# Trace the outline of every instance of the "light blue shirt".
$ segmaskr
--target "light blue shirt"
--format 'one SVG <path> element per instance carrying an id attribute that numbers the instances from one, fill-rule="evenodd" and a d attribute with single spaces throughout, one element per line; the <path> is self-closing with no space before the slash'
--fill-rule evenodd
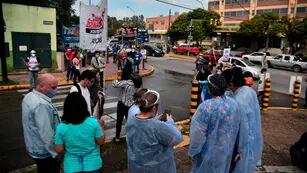
<path id="1" fill-rule="evenodd" d="M 239 128 L 240 118 L 238 111 L 238 107 L 234 99 L 227 97 L 221 97 L 209 99 L 200 104 L 192 118 L 192 122 L 190 132 L 190 138 L 189 155 L 192 159 L 192 166 L 191 173 L 202 173 L 206 172 L 211 173 L 228 173 L 230 168 L 231 160 L 233 155 L 233 151 Z"/>
<path id="2" fill-rule="evenodd" d="M 173 150 L 173 146 L 180 143 L 183 139 L 181 132 L 177 129 L 173 120 L 165 122 L 160 121 L 155 118 L 145 119 L 140 119 L 135 116 L 131 116 L 129 121 L 127 123 L 126 128 L 128 151 L 128 171 L 134 173 L 176 173 L 176 167 Z"/>
<path id="3" fill-rule="evenodd" d="M 94 118 L 89 117 L 84 120 L 84 122 L 77 125 L 61 123 L 57 126 L 56 133 L 55 144 L 60 144 L 64 145 L 65 149 L 64 162 L 64 172 L 67 173 L 87 171 L 92 171 L 100 169 L 102 166 L 102 160 L 100 154 L 100 147 L 96 143 L 96 138 L 99 138 L 103 136 L 101 127 L 100 126 L 98 120 Z"/>
<path id="4" fill-rule="evenodd" d="M 36 158 L 41 159 L 46 158 L 51 156 L 56 158 L 57 154 L 54 150 L 54 139 L 55 131 L 56 127 L 60 120 L 58 114 L 57 109 L 53 105 L 50 98 L 34 89 L 33 91 L 27 94 L 24 98 L 22 102 L 22 121 L 26 148 L 32 158 Z"/>
<path id="5" fill-rule="evenodd" d="M 234 94 L 234 98 L 238 104 L 241 117 L 241 121 L 239 133 L 238 146 L 238 150 L 242 155 L 242 159 L 237 162 L 234 172 L 240 173 L 244 172 L 245 173 L 254 173 L 257 163 L 261 160 L 263 148 L 263 139 L 261 122 L 260 109 L 259 103 L 255 91 L 251 88 L 247 86 L 243 86 L 236 90 Z"/>
<path id="6" fill-rule="evenodd" d="M 136 115 L 141 113 L 141 112 L 138 105 L 134 104 L 129 108 L 128 113 L 128 117 L 127 122 L 130 121 L 130 120 L 132 116 L 136 116 Z"/>

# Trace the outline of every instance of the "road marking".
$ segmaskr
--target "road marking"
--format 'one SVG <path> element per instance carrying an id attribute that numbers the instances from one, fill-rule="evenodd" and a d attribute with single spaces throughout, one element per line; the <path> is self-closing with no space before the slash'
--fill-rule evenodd
<path id="1" fill-rule="evenodd" d="M 58 90 L 62 89 L 66 89 L 70 90 L 70 88 L 74 85 L 68 85 L 66 86 L 61 86 L 57 87 Z M 22 93 L 26 92 L 26 93 L 30 90 L 28 89 L 21 89 L 17 90 L 17 92 Z"/>
<path id="2" fill-rule="evenodd" d="M 105 103 L 104 105 L 104 109 L 107 109 L 117 107 L 117 102 L 111 102 L 109 103 Z"/>

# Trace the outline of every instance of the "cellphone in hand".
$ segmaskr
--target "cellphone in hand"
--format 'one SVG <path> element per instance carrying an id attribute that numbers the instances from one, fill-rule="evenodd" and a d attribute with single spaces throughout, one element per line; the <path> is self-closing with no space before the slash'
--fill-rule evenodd
<path id="1" fill-rule="evenodd" d="M 171 114 L 171 110 L 167 109 L 165 109 L 164 112 L 161 117 L 160 120 L 166 122 L 167 120 L 167 115 L 170 115 Z"/>

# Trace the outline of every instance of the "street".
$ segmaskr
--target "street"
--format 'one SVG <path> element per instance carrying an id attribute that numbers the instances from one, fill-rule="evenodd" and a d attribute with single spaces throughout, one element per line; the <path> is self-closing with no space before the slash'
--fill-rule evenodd
<path id="1" fill-rule="evenodd" d="M 160 93 L 159 113 L 163 113 L 164 109 L 170 109 L 176 121 L 185 119 L 189 117 L 191 85 L 192 77 L 194 66 L 194 62 L 189 60 L 183 60 L 164 58 L 156 58 L 150 57 L 148 61 L 149 64 L 155 66 L 155 72 L 150 76 L 143 78 L 143 87 L 156 90 Z M 26 153 L 23 136 L 21 120 L 21 102 L 24 94 L 26 94 L 26 90 L 0 91 L 0 103 L 1 107 L 0 112 L 0 125 L 3 129 L 0 134 L 2 141 L 0 145 L 0 161 L 1 163 L 0 172 L 5 172 L 23 167 L 32 163 L 33 162 Z M 118 95 L 119 94 L 118 89 L 112 87 L 111 82 L 106 82 L 106 94 L 105 113 L 108 113 L 105 117 L 107 128 L 106 134 L 108 139 L 111 139 L 114 135 L 115 130 L 116 110 Z M 278 91 L 286 91 L 287 89 L 288 77 L 295 74 L 287 71 L 272 69 L 274 70 L 270 70 L 272 79 L 272 89 Z M 62 114 L 64 100 L 71 86 L 62 86 L 58 88 L 58 95 L 53 100 L 54 103 L 58 110 L 60 115 Z M 290 105 L 291 97 L 286 95 L 282 95 L 278 93 L 272 93 L 272 98 L 274 106 L 280 106 L 277 104 Z"/>

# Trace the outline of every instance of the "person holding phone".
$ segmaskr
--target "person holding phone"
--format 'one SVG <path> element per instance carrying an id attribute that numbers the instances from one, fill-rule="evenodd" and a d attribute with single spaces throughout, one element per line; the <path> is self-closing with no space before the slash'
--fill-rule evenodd
<path id="1" fill-rule="evenodd" d="M 163 122 L 156 118 L 158 108 L 159 98 L 160 96 L 158 92 L 152 90 L 148 90 L 142 97 L 139 106 L 141 113 L 130 117 L 130 120 L 126 123 L 126 128 L 128 151 L 128 172 L 164 173 L 176 173 L 176 166 L 174 158 L 173 146 L 179 144 L 183 139 L 181 132 L 177 129 L 174 121 L 171 115 L 167 115 L 167 121 Z"/>

